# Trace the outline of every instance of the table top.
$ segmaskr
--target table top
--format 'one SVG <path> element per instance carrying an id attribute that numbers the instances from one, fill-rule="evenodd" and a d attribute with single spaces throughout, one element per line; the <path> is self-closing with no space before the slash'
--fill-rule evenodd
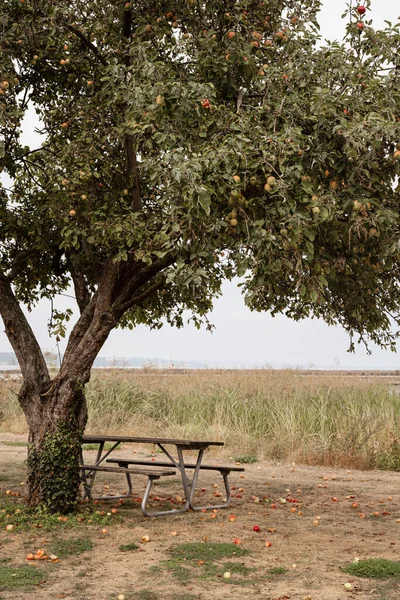
<path id="1" fill-rule="evenodd" d="M 197 449 L 203 447 L 205 448 L 209 446 L 223 446 L 225 442 L 196 440 L 188 440 L 180 439 L 140 437 L 130 436 L 104 435 L 84 435 L 82 438 L 82 443 L 118 442 L 133 443 L 166 444 L 165 445 L 169 444 L 177 446 L 187 447 L 189 449 Z"/>

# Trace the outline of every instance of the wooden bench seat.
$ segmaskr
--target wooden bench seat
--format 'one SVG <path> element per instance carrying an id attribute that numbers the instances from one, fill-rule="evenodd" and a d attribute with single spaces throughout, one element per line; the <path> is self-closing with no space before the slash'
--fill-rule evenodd
<path id="1" fill-rule="evenodd" d="M 90 471 L 100 471 L 120 473 L 128 473 L 140 475 L 145 475 L 150 476 L 154 478 L 158 478 L 164 476 L 174 475 L 175 471 L 170 470 L 166 470 L 160 471 L 136 468 L 120 467 L 114 467 L 99 465 L 85 465 L 87 464 L 79 466 L 81 470 Z M 109 459 L 108 463 L 110 461 L 113 459 Z"/>
<path id="2" fill-rule="evenodd" d="M 204 508 L 211 509 L 217 509 L 229 507 L 231 500 L 231 492 L 228 477 L 231 472 L 241 472 L 245 471 L 244 467 L 225 465 L 218 465 L 200 464 L 200 470 L 210 470 L 219 471 L 222 476 L 225 485 L 226 499 L 223 504 L 208 506 L 194 506 L 192 501 L 193 499 L 194 490 L 191 490 L 190 508 L 194 510 L 200 510 Z M 135 458 L 121 458 L 107 459 L 107 462 L 118 464 L 120 468 L 128 467 L 130 465 L 137 465 L 159 467 L 171 467 L 179 468 L 179 464 L 168 463 L 164 461 L 154 460 L 143 460 Z M 195 469 L 197 464 L 184 462 L 184 469 Z M 191 484 L 188 480 L 189 488 Z"/>
<path id="3" fill-rule="evenodd" d="M 146 507 L 153 481 L 162 477 L 176 475 L 175 471 L 171 469 L 158 470 L 154 469 L 134 468 L 129 468 L 125 466 L 120 466 L 116 467 L 99 465 L 86 465 L 80 465 L 85 493 L 84 498 L 88 497 L 91 501 L 93 498 L 91 492 L 96 472 L 117 473 L 125 474 L 128 485 L 128 490 L 126 494 L 122 496 L 102 496 L 97 499 L 106 500 L 114 500 L 118 498 L 125 498 L 130 496 L 132 492 L 132 486 L 131 475 L 142 475 L 147 476 L 148 480 L 141 504 L 142 513 L 146 516 L 159 516 L 163 514 L 179 513 L 187 510 L 187 506 L 183 509 L 174 509 L 174 510 L 149 513 Z"/>
<path id="4" fill-rule="evenodd" d="M 135 464 L 140 465 L 150 466 L 165 467 L 174 467 L 173 463 L 168 463 L 164 461 L 150 460 L 131 459 L 121 458 L 110 458 L 105 462 L 112 463 L 117 463 L 121 467 L 125 465 Z M 209 470 L 226 471 L 228 474 L 233 471 L 241 472 L 245 471 L 244 467 L 231 466 L 223 465 L 217 465 L 201 464 L 200 469 Z M 194 469 L 197 465 L 193 463 L 188 463 L 184 462 L 185 469 Z"/>

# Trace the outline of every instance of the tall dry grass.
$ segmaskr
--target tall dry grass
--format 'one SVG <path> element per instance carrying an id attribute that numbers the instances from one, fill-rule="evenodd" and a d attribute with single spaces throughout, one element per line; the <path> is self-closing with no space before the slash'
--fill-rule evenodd
<path id="1" fill-rule="evenodd" d="M 354 376 L 346 377 L 335 374 L 313 375 L 297 371 L 195 371 L 184 373 L 153 371 L 115 370 L 95 373 L 87 390 L 89 413 L 88 432 L 224 440 L 226 449 L 234 456 L 254 454 L 259 458 L 305 463 L 367 468 L 377 464 L 377 457 L 390 453 L 400 438 L 400 398 L 387 383 L 372 383 Z M 0 427 L 4 430 L 11 427 L 11 422 L 21 425 L 20 412 L 13 394 L 5 400 L 0 386 Z"/>

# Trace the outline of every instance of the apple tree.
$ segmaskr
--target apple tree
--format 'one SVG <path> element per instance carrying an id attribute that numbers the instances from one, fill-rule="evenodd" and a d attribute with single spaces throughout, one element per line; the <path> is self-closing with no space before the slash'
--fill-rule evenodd
<path id="1" fill-rule="evenodd" d="M 208 323 L 207 316 L 224 280 L 240 276 L 246 304 L 253 310 L 283 313 L 297 320 L 312 315 L 343 326 L 351 335 L 394 349 L 396 335 L 391 326 L 399 320 L 399 228 L 400 118 L 400 24 L 378 31 L 372 25 L 369 0 L 348 9 L 346 35 L 342 42 L 323 42 L 318 31 L 319 0 L 163 0 L 122 2 L 107 0 L 3 0 L 0 12 L 0 94 L 1 166 L 12 182 L 0 190 L 0 314 L 24 375 L 19 400 L 29 425 L 29 504 L 43 503 L 52 511 L 67 512 L 74 509 L 79 481 L 78 449 L 87 418 L 84 390 L 96 357 L 113 327 L 145 324 L 157 328 L 165 322 L 181 327 L 188 316 L 198 326 Z M 52 379 L 22 306 L 32 306 L 41 298 L 51 298 L 73 286 L 79 314 L 68 340 L 59 373 Z M 20 143 L 21 120 L 29 105 L 41 116 L 41 147 L 27 148 Z M 54 313 L 51 325 L 55 336 L 63 336 L 69 313 Z"/>

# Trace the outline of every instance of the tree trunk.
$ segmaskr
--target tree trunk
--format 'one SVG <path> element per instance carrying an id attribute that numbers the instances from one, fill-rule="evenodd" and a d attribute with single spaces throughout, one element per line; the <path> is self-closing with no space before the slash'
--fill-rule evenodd
<path id="1" fill-rule="evenodd" d="M 27 502 L 29 506 L 34 507 L 41 504 L 53 513 L 66 514 L 75 510 L 78 497 L 80 480 L 79 463 L 80 442 L 87 420 L 87 411 L 83 385 L 79 381 L 66 378 L 60 381 L 56 378 L 47 391 L 40 393 L 36 386 L 24 383 L 19 395 L 20 403 L 24 410 L 29 427 L 28 464 L 28 493 Z"/>

